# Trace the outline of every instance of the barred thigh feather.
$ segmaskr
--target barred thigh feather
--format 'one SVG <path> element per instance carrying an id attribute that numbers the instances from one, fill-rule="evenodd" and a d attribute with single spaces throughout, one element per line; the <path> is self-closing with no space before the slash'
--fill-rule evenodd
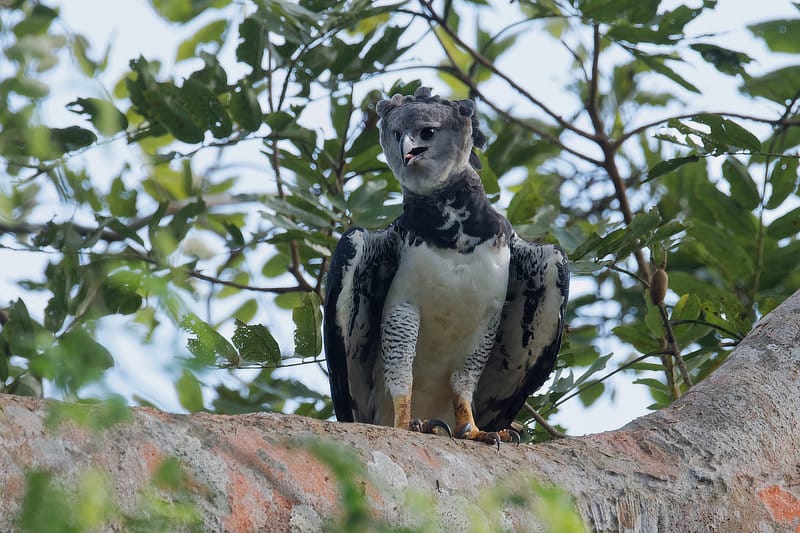
<path id="1" fill-rule="evenodd" d="M 481 430 L 494 431 L 508 428 L 528 397 L 545 382 L 553 369 L 560 346 L 569 286 L 569 270 L 566 255 L 558 246 L 529 243 L 515 236 L 511 243 L 511 255 L 507 296 L 493 350 L 479 382 L 473 400 L 476 421 Z"/>

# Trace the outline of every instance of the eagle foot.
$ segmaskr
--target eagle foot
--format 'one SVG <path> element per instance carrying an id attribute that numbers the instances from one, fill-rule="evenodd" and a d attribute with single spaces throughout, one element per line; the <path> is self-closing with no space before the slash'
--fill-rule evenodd
<path id="1" fill-rule="evenodd" d="M 457 438 L 471 440 L 485 443 L 496 446 L 499 451 L 501 442 L 514 442 L 518 447 L 521 439 L 519 433 L 512 429 L 508 429 L 497 432 L 488 432 L 475 429 L 471 423 L 467 423 L 456 434 Z"/>
<path id="2" fill-rule="evenodd" d="M 434 418 L 423 420 L 416 418 L 410 421 L 409 428 L 412 431 L 431 434 L 436 434 L 435 430 L 437 428 L 447 434 L 449 438 L 453 437 L 452 432 L 448 424 L 442 420 Z"/>

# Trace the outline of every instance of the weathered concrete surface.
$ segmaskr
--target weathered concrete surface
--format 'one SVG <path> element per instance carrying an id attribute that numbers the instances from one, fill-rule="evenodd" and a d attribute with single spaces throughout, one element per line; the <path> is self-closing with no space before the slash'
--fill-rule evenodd
<path id="1" fill-rule="evenodd" d="M 332 473 L 302 444 L 312 438 L 334 443 L 355 452 L 367 466 L 369 477 L 362 486 L 374 513 L 396 524 L 411 525 L 426 518 L 415 516 L 405 504 L 409 488 L 435 506 L 439 523 L 454 531 L 466 531 L 470 520 L 500 520 L 508 529 L 523 530 L 537 526 L 527 511 L 509 506 L 499 518 L 485 515 L 477 503 L 480 490 L 500 480 L 515 481 L 526 475 L 558 484 L 576 497 L 580 513 L 593 528 L 606 531 L 800 531 L 800 291 L 763 320 L 714 375 L 702 382 L 671 407 L 634 421 L 618 431 L 532 446 L 503 446 L 499 452 L 485 445 L 367 425 L 333 423 L 276 414 L 223 415 L 174 415 L 147 408 L 133 408 L 130 419 L 98 432 L 69 423 L 47 429 L 48 401 L 0 395 L 0 532 L 11 529 L 23 495 L 26 468 L 47 468 L 68 485 L 89 468 L 102 469 L 112 481 L 115 499 L 124 511 L 134 512 L 141 492 L 162 460 L 175 456 L 189 472 L 189 486 L 208 530 L 233 531 L 276 530 L 308 531 L 318 529 L 339 512 L 339 491 Z"/>

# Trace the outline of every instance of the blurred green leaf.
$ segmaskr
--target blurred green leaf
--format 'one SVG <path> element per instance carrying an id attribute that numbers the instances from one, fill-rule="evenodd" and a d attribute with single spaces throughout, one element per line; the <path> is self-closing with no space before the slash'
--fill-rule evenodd
<path id="1" fill-rule="evenodd" d="M 195 336 L 188 339 L 187 346 L 192 355 L 203 364 L 212 365 L 221 360 L 234 365 L 238 363 L 238 354 L 235 348 L 221 335 L 213 328 L 194 314 L 190 313 L 184 317 L 181 323 L 182 328 Z"/>
<path id="2" fill-rule="evenodd" d="M 767 235 L 777 240 L 794 236 L 795 238 L 800 232 L 800 207 L 791 210 L 773 221 L 771 222 L 767 228 Z"/>
<path id="3" fill-rule="evenodd" d="M 74 113 L 83 114 L 88 114 L 91 122 L 99 132 L 105 135 L 111 135 L 124 130 L 128 127 L 128 121 L 124 114 L 119 111 L 111 102 L 95 98 L 79 98 L 67 104 L 67 108 Z"/>
<path id="4" fill-rule="evenodd" d="M 59 11 L 41 4 L 36 4 L 27 15 L 14 26 L 12 31 L 18 39 L 27 35 L 34 35 L 46 33 L 51 24 L 59 15 Z"/>
<path id="5" fill-rule="evenodd" d="M 232 118 L 239 124 L 241 128 L 247 131 L 255 131 L 261 126 L 262 120 L 262 111 L 257 99 L 257 94 L 246 80 L 242 80 L 234 89 L 230 98 L 229 107 Z"/>
<path id="6" fill-rule="evenodd" d="M 781 205 L 796 190 L 798 183 L 798 165 L 800 159 L 796 156 L 778 158 L 771 170 L 769 177 L 769 182 L 772 187 L 772 191 L 766 206 L 767 209 L 775 209 Z"/>
<path id="7" fill-rule="evenodd" d="M 176 61 L 180 61 L 194 56 L 201 45 L 211 43 L 215 43 L 214 53 L 218 52 L 221 46 L 229 24 L 227 20 L 216 20 L 205 25 L 200 28 L 189 38 L 183 41 L 178 45 L 176 57 Z"/>
<path id="8" fill-rule="evenodd" d="M 309 292 L 304 294 L 300 305 L 294 308 L 292 312 L 292 318 L 295 325 L 294 340 L 296 354 L 305 357 L 312 357 L 318 355 L 322 349 L 321 324 L 322 320 L 321 307 L 321 303 L 318 296 L 314 293 Z"/>
<path id="9" fill-rule="evenodd" d="M 691 155 L 689 156 L 673 158 L 659 162 L 648 171 L 646 181 L 649 181 L 665 174 L 686 164 L 699 161 L 701 158 L 697 155 Z"/>
<path id="10" fill-rule="evenodd" d="M 742 91 L 752 96 L 758 96 L 763 97 L 783 105 L 788 101 L 794 99 L 797 95 L 800 84 L 800 66 L 788 66 L 770 72 L 761 76 L 749 78 L 745 80 L 741 88 Z"/>
<path id="11" fill-rule="evenodd" d="M 176 383 L 176 388 L 179 402 L 183 408 L 192 413 L 203 410 L 204 404 L 200 385 L 194 374 L 187 369 L 184 369 L 181 376 Z"/>
<path id="12" fill-rule="evenodd" d="M 760 194 L 757 186 L 754 180 L 750 175 L 745 165 L 735 158 L 730 157 L 725 160 L 722 167 L 723 175 L 730 184 L 731 192 L 731 197 L 745 209 L 752 210 L 756 208 L 760 202 Z"/>
<path id="13" fill-rule="evenodd" d="M 706 62 L 710 63 L 719 71 L 728 75 L 746 75 L 743 65 L 750 63 L 753 59 L 744 53 L 727 49 L 710 43 L 695 43 L 689 46 L 701 55 Z"/>
<path id="14" fill-rule="evenodd" d="M 252 69 L 250 77 L 254 79 L 261 75 L 262 69 L 262 61 L 264 52 L 266 48 L 266 32 L 259 18 L 255 17 L 247 17 L 239 26 L 240 41 L 236 49 L 236 56 L 238 60 L 249 65 Z"/>
<path id="15" fill-rule="evenodd" d="M 755 36 L 764 40 L 770 49 L 775 52 L 794 53 L 800 53 L 800 42 L 796 37 L 800 31 L 800 19 L 779 19 L 755 24 L 746 26 Z"/>
<path id="16" fill-rule="evenodd" d="M 232 338 L 232 340 L 242 358 L 250 361 L 280 363 L 281 357 L 280 349 L 277 342 L 266 327 L 260 324 L 249 325 L 237 320 L 236 325 L 236 330 Z"/>

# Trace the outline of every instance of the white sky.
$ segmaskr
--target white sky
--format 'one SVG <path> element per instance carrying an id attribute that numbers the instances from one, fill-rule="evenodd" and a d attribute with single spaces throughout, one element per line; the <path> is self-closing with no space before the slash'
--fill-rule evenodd
<path id="1" fill-rule="evenodd" d="M 119 0 L 112 2 L 98 2 L 94 0 L 62 0 L 57 2 L 68 29 L 89 38 L 95 55 L 111 43 L 110 68 L 95 81 L 60 80 L 55 99 L 46 112 L 69 122 L 76 116 L 62 111 L 63 105 L 79 96 L 101 95 L 104 89 L 110 91 L 131 58 L 142 55 L 148 59 L 161 59 L 165 66 L 164 72 L 172 72 L 173 54 L 179 42 L 192 33 L 160 20 L 144 0 Z M 117 357 L 117 367 L 111 373 L 107 383 L 113 389 L 138 394 L 169 410 L 181 410 L 172 387 L 173 377 L 165 368 L 175 369 L 175 354 L 186 354 L 182 336 L 159 334 L 154 343 L 145 347 L 132 346 L 125 332 L 130 319 L 123 317 L 109 320 L 99 333 L 99 340 Z M 703 17 L 688 27 L 689 34 L 720 33 L 715 43 L 745 52 L 759 60 L 757 71 L 770 70 L 789 57 L 770 53 L 744 29 L 747 24 L 772 18 L 800 16 L 800 12 L 787 1 L 721 0 L 712 16 Z M 554 45 L 552 40 L 529 32 L 516 55 L 508 56 L 500 66 L 524 86 L 556 108 L 568 103 L 561 88 L 575 73 L 563 68 L 570 60 L 563 48 Z M 612 429 L 646 412 L 646 407 L 652 401 L 645 387 L 630 384 L 627 379 L 615 379 L 615 397 L 605 396 L 587 411 L 576 398 L 564 405 L 555 420 L 576 434 Z M 774 107 L 740 97 L 734 82 L 697 63 L 682 67 L 682 72 L 703 91 L 703 96 L 687 103 L 688 108 L 711 111 L 724 109 L 762 115 L 774 114 Z M 27 276 L 32 272 L 42 272 L 45 258 L 29 253 L 0 250 L 0 292 L 5 303 L 23 295 L 38 317 L 47 300 L 22 292 L 13 281 Z M 93 169 L 108 168 L 109 180 L 118 172 L 117 150 L 127 150 L 123 143 L 92 151 L 90 163 Z M 264 316 L 267 301 L 259 296 L 262 313 L 257 318 L 269 326 L 283 347 L 291 346 L 291 325 L 280 318 Z M 290 371 L 318 390 L 327 390 L 327 382 L 322 372 L 308 368 Z M 417 71 L 408 74 L 409 78 L 422 76 L 428 85 L 442 87 L 430 72 Z M 191 72 L 198 64 L 189 63 L 178 70 L 179 75 Z M 489 84 L 490 92 L 506 90 Z M 495 2 L 501 9 L 507 9 L 507 2 Z M 223 54 L 231 58 L 230 44 Z M 206 16 L 194 29 L 211 19 Z M 250 169 L 251 173 L 264 178 L 257 170 Z M 678 2 L 663 2 L 671 6 Z"/>

